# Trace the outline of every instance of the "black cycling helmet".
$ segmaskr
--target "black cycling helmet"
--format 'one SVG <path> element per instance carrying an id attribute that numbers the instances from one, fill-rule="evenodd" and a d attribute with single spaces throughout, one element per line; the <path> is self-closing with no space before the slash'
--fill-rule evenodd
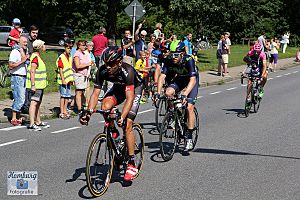
<path id="1" fill-rule="evenodd" d="M 103 51 L 102 56 L 102 60 L 105 64 L 109 65 L 120 61 L 123 59 L 123 53 L 122 48 L 121 48 L 117 46 L 110 46 L 112 47 L 108 47 Z"/>
<path id="2" fill-rule="evenodd" d="M 185 47 L 184 43 L 179 40 L 175 40 L 177 41 L 173 41 L 170 45 L 170 51 L 174 53 L 174 52 L 179 53 L 180 53 L 185 51 Z"/>
<path id="3" fill-rule="evenodd" d="M 165 41 L 163 42 L 162 42 L 161 46 L 161 50 L 162 52 L 166 52 L 170 50 L 170 42 L 166 41 Z"/>

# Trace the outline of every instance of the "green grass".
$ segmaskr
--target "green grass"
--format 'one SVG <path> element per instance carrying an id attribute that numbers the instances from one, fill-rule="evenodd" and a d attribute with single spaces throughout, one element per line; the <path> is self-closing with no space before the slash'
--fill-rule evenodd
<path id="1" fill-rule="evenodd" d="M 58 56 L 58 53 L 55 51 L 47 51 L 41 54 L 44 60 L 47 68 L 47 73 L 49 85 L 45 90 L 45 92 L 51 92 L 58 91 L 58 86 L 56 82 L 56 71 L 55 73 L 56 65 L 55 63 Z M 200 51 L 198 55 L 198 67 L 200 71 L 214 70 L 217 69 L 218 62 L 216 58 L 216 48 L 210 48 L 212 49 L 204 50 Z M 231 54 L 229 57 L 229 67 L 239 66 L 245 64 L 242 60 L 248 51 L 250 47 L 241 45 L 233 45 L 231 48 Z M 285 58 L 294 57 L 298 49 L 294 47 L 288 47 L 286 54 L 282 54 L 280 49 L 279 55 L 279 59 Z M 9 98 L 9 92 L 11 91 L 10 87 L 6 88 L 0 88 L 0 100 L 4 99 Z M 9 51 L 0 51 L 0 60 L 5 60 L 9 58 Z M 84 39 L 89 39 L 87 38 L 81 38 Z"/>

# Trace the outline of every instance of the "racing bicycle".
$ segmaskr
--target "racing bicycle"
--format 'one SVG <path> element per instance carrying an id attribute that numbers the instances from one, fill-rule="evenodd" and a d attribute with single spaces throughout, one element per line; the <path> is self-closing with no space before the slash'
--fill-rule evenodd
<path id="1" fill-rule="evenodd" d="M 114 107 L 110 110 L 94 110 L 95 113 L 99 113 L 103 115 L 105 119 L 104 128 L 103 132 L 96 135 L 92 141 L 89 148 L 86 161 L 86 179 L 88 188 L 90 192 L 93 196 L 98 197 L 104 194 L 107 190 L 110 183 L 111 179 L 114 169 L 121 172 L 125 174 L 128 158 L 128 157 L 124 126 L 123 129 L 123 134 L 114 139 L 113 134 L 113 130 L 110 125 L 114 124 L 115 128 L 117 125 L 116 123 L 121 116 L 121 114 L 118 109 Z M 135 139 L 135 162 L 138 172 L 135 178 L 138 177 L 141 170 L 144 159 L 144 138 L 143 131 L 140 125 L 135 123 L 132 128 L 134 133 Z"/>

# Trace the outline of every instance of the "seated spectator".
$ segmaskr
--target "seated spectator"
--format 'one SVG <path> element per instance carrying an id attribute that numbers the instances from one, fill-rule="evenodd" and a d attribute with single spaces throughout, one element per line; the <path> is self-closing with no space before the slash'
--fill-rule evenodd
<path id="1" fill-rule="evenodd" d="M 11 77 L 11 85 L 13 97 L 12 111 L 12 115 L 11 124 L 15 126 L 18 126 L 22 124 L 22 119 L 21 121 L 20 114 L 21 108 L 24 103 L 25 99 L 25 90 L 26 74 L 26 70 L 27 66 L 26 62 L 29 58 L 28 51 L 27 53 L 22 55 L 21 50 L 26 51 L 27 49 L 27 38 L 23 36 L 20 37 L 20 50 L 16 48 L 11 51 L 9 59 L 9 65 Z"/>
<path id="2" fill-rule="evenodd" d="M 59 84 L 60 96 L 60 112 L 59 117 L 62 119 L 69 119 L 70 115 L 67 110 L 68 103 L 70 98 L 71 98 L 71 85 L 73 84 L 74 80 L 72 68 L 72 57 L 70 53 L 71 52 L 72 44 L 66 43 L 64 45 L 64 53 L 61 54 L 58 58 L 56 62 L 57 70 L 57 83 Z"/>
<path id="3" fill-rule="evenodd" d="M 296 54 L 296 61 L 299 62 L 300 62 L 300 49 L 299 49 Z"/>

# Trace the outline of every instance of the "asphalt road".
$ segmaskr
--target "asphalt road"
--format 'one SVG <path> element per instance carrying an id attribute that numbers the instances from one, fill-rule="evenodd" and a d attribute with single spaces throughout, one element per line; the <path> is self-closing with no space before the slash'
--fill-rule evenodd
<path id="1" fill-rule="evenodd" d="M 237 81 L 222 85 L 209 87 L 200 89 L 197 107 L 201 117 L 201 130 L 196 149 L 188 156 L 184 156 L 178 152 L 170 162 L 163 162 L 158 154 L 158 137 L 157 132 L 153 131 L 154 113 L 150 104 L 141 106 L 140 111 L 145 111 L 137 116 L 136 121 L 143 125 L 145 136 L 145 161 L 141 174 L 130 186 L 123 184 L 122 180 L 116 179 L 111 183 L 105 195 L 100 199 L 173 199 L 210 199 L 239 200 L 243 199 L 264 200 L 275 200 L 300 199 L 300 132 L 300 108 L 299 104 L 300 66 L 271 74 L 265 89 L 265 96 L 262 102 L 259 112 L 246 118 L 239 114 L 243 110 L 246 88 Z M 0 176 L 0 199 L 92 199 L 87 189 L 84 176 L 86 154 L 90 143 L 95 134 L 102 130 L 103 122 L 100 116 L 94 115 L 88 127 L 81 127 L 76 118 L 65 121 L 57 119 L 49 121 L 52 127 L 41 132 L 31 132 L 23 127 L 15 129 L 7 128 L 0 129 L 0 161 L 1 165 Z M 6 172 L 12 170 L 38 171 L 39 175 L 38 186 L 38 196 L 22 197 L 7 196 Z"/>

